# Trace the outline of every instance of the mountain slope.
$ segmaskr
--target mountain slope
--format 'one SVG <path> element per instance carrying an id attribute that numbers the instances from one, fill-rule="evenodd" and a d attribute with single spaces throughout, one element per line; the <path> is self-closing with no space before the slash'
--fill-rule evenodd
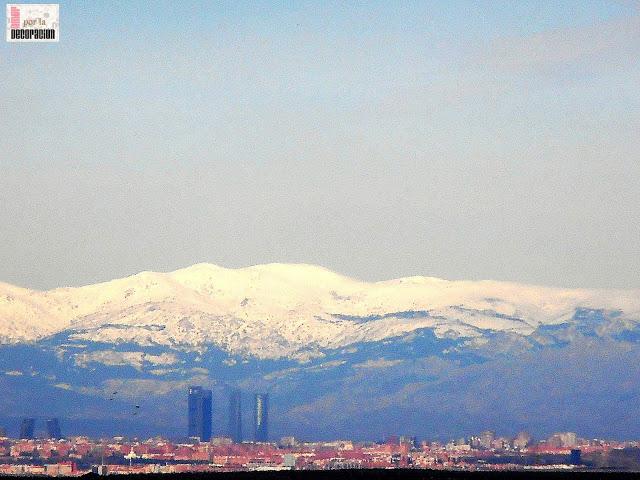
<path id="1" fill-rule="evenodd" d="M 556 429 L 576 430 L 590 435 L 640 435 L 640 426 L 631 420 L 639 415 L 640 291 L 561 289 L 492 281 L 449 281 L 422 276 L 371 283 L 355 280 L 312 265 L 269 264 L 237 269 L 200 264 L 170 273 L 143 272 L 127 278 L 76 288 L 62 288 L 41 292 L 0 283 L 0 420 L 15 435 L 22 416 L 60 416 L 70 432 L 97 435 L 184 435 L 185 389 L 191 384 L 207 385 L 214 389 L 214 432 L 224 434 L 226 396 L 233 389 L 269 392 L 273 435 L 293 434 L 308 438 L 379 438 L 385 434 L 404 433 L 430 437 L 460 435 L 490 428 L 512 433 L 521 428 L 545 435 Z"/>
<path id="2" fill-rule="evenodd" d="M 360 282 L 316 266 L 300 264 L 270 264 L 237 269 L 228 269 L 208 264 L 198 264 L 170 273 L 143 272 L 127 278 L 76 288 L 63 288 L 41 292 L 0 284 L 0 338 L 5 343 L 33 341 L 67 330 L 75 332 L 75 338 L 120 343 L 125 341 L 148 345 L 177 345 L 185 349 L 200 349 L 207 345 L 214 345 L 230 352 L 266 358 L 307 357 L 314 348 L 337 348 L 358 342 L 378 341 L 423 328 L 432 328 L 438 337 L 477 337 L 485 330 L 531 334 L 538 326 L 559 324 L 571 318 L 579 307 L 619 312 L 620 320 L 640 318 L 640 292 L 617 290 L 570 290 L 488 281 L 448 281 L 426 277 L 412 277 L 374 283 Z"/>

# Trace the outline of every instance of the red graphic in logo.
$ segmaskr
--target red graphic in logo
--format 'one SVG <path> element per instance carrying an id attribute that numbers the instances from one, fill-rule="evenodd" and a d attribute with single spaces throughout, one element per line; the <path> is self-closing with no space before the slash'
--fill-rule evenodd
<path id="1" fill-rule="evenodd" d="M 20 10 L 19 8 L 15 6 L 11 6 L 10 15 L 10 28 L 13 29 L 19 29 L 20 27 Z"/>

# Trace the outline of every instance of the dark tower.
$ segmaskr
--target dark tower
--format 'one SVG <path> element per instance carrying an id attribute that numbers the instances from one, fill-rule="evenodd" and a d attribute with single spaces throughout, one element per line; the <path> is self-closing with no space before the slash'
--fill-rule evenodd
<path id="1" fill-rule="evenodd" d="M 571 449 L 569 459 L 569 464 L 572 465 L 579 465 L 582 463 L 581 460 L 581 450 L 579 449 Z"/>
<path id="2" fill-rule="evenodd" d="M 34 435 L 35 419 L 33 418 L 23 418 L 20 429 L 20 439 L 33 439 Z"/>
<path id="3" fill-rule="evenodd" d="M 212 391 L 204 389 L 200 386 L 193 386 L 189 388 L 188 397 L 188 437 L 198 437 L 202 441 L 210 441 L 212 428 Z"/>
<path id="4" fill-rule="evenodd" d="M 258 442 L 264 442 L 268 441 L 268 394 L 264 393 L 255 395 L 254 416 L 254 439 Z"/>
<path id="5" fill-rule="evenodd" d="M 231 392 L 229 400 L 228 435 L 233 441 L 235 443 L 242 443 L 242 424 L 241 401 L 241 393 L 238 389 Z"/>
<path id="6" fill-rule="evenodd" d="M 46 421 L 47 436 L 51 439 L 60 439 L 62 438 L 60 425 L 58 418 L 51 418 Z"/>

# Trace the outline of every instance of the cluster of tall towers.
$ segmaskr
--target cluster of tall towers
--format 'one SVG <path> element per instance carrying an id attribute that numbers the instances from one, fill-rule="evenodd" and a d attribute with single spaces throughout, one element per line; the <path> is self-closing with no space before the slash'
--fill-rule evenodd
<path id="1" fill-rule="evenodd" d="M 21 423 L 20 428 L 20 439 L 34 439 L 36 419 L 32 418 L 24 418 Z M 51 418 L 46 421 L 46 425 L 47 437 L 53 439 L 62 439 L 60 424 L 58 418 Z"/>
<path id="2" fill-rule="evenodd" d="M 198 386 L 190 386 L 188 392 L 188 437 L 195 437 L 203 441 L 210 441 L 212 434 L 212 391 Z M 236 443 L 243 442 L 242 419 L 242 393 L 238 390 L 233 390 L 229 396 L 228 420 L 227 435 Z M 254 440 L 258 442 L 266 442 L 268 438 L 268 394 L 264 393 L 254 394 Z"/>

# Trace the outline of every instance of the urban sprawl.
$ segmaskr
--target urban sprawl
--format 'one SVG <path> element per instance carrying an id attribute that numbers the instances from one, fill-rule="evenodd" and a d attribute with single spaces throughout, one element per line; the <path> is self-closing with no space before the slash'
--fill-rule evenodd
<path id="1" fill-rule="evenodd" d="M 465 470 L 640 470 L 640 441 L 610 441 L 599 439 L 585 439 L 572 432 L 555 433 L 548 438 L 535 441 L 527 432 L 520 432 L 514 437 L 501 436 L 492 431 L 444 442 L 422 440 L 412 436 L 390 436 L 379 442 L 357 442 L 349 440 L 314 442 L 299 441 L 293 437 L 284 437 L 276 441 L 269 438 L 268 427 L 269 398 L 267 394 L 255 394 L 253 400 L 253 440 L 244 440 L 242 431 L 241 393 L 232 391 L 229 400 L 227 437 L 212 437 L 212 392 L 195 385 L 188 390 L 188 437 L 179 441 L 157 438 L 143 440 L 120 437 L 105 439 L 92 439 L 82 436 L 63 437 L 60 422 L 55 418 L 47 419 L 45 438 L 35 438 L 35 418 L 22 419 L 19 438 L 10 438 L 0 427 L 0 475 L 32 475 L 73 476 L 93 472 L 103 475 L 119 474 L 288 470 L 316 470 L 390 468 Z"/>

